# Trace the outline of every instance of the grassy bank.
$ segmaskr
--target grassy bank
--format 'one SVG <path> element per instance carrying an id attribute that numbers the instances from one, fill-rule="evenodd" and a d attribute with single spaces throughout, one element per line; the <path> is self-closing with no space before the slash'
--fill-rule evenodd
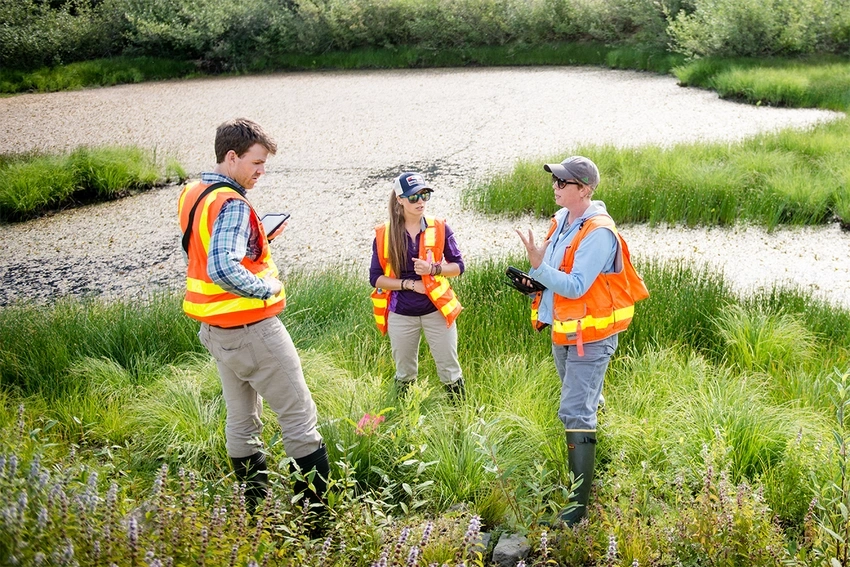
<path id="1" fill-rule="evenodd" d="M 828 56 L 822 55 L 791 59 L 771 58 L 702 58 L 675 67 L 672 71 L 683 86 L 694 86 L 715 90 L 721 97 L 739 100 L 750 104 L 804 108 L 821 108 L 845 112 L 850 108 L 850 60 L 846 57 Z"/>
<path id="2" fill-rule="evenodd" d="M 155 153 L 135 147 L 108 147 L 90 148 L 82 147 L 70 153 L 49 155 L 41 154 L 8 155 L 0 156 L 0 220 L 24 220 L 48 211 L 87 202 L 110 200 L 126 195 L 131 190 L 144 189 L 173 180 L 180 180 L 186 178 L 186 171 L 172 158 L 157 158 Z"/>
<path id="3" fill-rule="evenodd" d="M 116 57 L 77 62 L 56 66 L 44 67 L 33 70 L 0 69 L 0 94 L 13 94 L 25 92 L 51 92 L 73 90 L 89 87 L 118 85 L 179 78 L 189 78 L 202 74 L 192 62 L 180 61 L 151 57 Z"/>
<path id="4" fill-rule="evenodd" d="M 223 434 L 223 407 L 215 367 L 195 341 L 196 324 L 181 314 L 179 298 L 167 295 L 109 304 L 69 301 L 48 308 L 23 305 L 0 310 L 0 400 L 0 507 L 17 512 L 0 516 L 0 555 L 27 560 L 72 546 L 77 560 L 92 565 L 98 548 L 101 560 L 129 566 L 150 551 L 159 561 L 222 563 L 234 552 L 240 565 L 268 554 L 267 564 L 372 565 L 384 552 L 406 558 L 416 546 L 420 563 L 477 564 L 464 535 L 480 518 L 484 529 L 519 530 L 530 535 L 534 561 L 626 565 L 659 561 L 705 564 L 719 557 L 744 553 L 749 565 L 775 565 L 778 558 L 819 566 L 841 546 L 827 529 L 839 514 L 841 459 L 831 437 L 849 435 L 835 413 L 850 380 L 850 313 L 795 290 L 775 290 L 738 298 L 721 277 L 684 263 L 640 265 L 653 296 L 638 305 L 634 324 L 623 336 L 606 384 L 607 408 L 600 418 L 599 476 L 590 523 L 571 534 L 539 524 L 562 502 L 569 487 L 562 428 L 555 415 L 559 389 L 547 338 L 528 326 L 528 300 L 504 285 L 503 262 L 522 263 L 517 258 L 474 266 L 455 286 L 466 308 L 459 322 L 460 354 L 469 390 L 469 399 L 457 406 L 448 402 L 425 351 L 419 380 L 404 402 L 394 398 L 388 342 L 372 326 L 367 290 L 358 274 L 299 274 L 288 282 L 289 307 L 282 317 L 300 350 L 333 464 L 332 528 L 327 550 L 307 538 L 300 510 L 290 505 L 285 460 L 273 415 L 264 416 L 277 505 L 264 511 L 261 525 L 247 522 L 227 473 Z M 365 432 L 356 423 L 366 414 L 384 416 L 385 421 Z M 127 523 L 139 507 L 147 511 L 145 522 Z M 615 561 L 606 563 L 612 536 L 618 547 Z M 104 540 L 104 531 L 121 535 Z"/>
<path id="5" fill-rule="evenodd" d="M 590 42 L 575 43 L 517 44 L 436 49 L 427 47 L 405 46 L 378 48 L 365 48 L 317 53 L 264 53 L 244 62 L 239 69 L 220 71 L 214 74 L 257 74 L 274 72 L 331 69 L 394 69 L 473 66 L 592 65 L 665 73 L 684 62 L 683 56 L 662 50 L 608 45 Z M 28 71 L 0 68 L 0 93 L 49 92 L 168 79 L 183 79 L 214 73 L 191 62 L 151 57 L 121 57 L 80 62 Z"/>
<path id="6" fill-rule="evenodd" d="M 513 171 L 465 191 L 463 202 L 483 212 L 498 214 L 516 214 L 529 212 L 543 216 L 551 216 L 557 208 L 552 198 L 551 177 L 542 170 L 542 163 L 559 163 L 568 154 L 590 155 L 602 172 L 602 182 L 594 195 L 605 202 L 613 218 L 625 223 L 664 223 L 692 225 L 729 225 L 745 220 L 770 228 L 783 224 L 823 224 L 837 220 L 850 224 L 850 120 L 845 118 L 808 129 L 762 134 L 738 143 L 687 143 L 665 148 L 650 146 L 623 149 L 610 146 L 580 145 L 561 155 L 521 160 Z"/>

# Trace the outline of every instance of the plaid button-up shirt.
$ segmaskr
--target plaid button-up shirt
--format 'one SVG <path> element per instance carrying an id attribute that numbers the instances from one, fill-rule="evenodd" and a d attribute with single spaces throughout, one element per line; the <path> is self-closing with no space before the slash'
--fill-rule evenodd
<path id="1" fill-rule="evenodd" d="M 207 271 L 212 281 L 227 291 L 238 296 L 256 298 L 265 300 L 271 297 L 271 289 L 269 285 L 246 269 L 240 262 L 246 256 L 253 260 L 258 259 L 261 250 L 259 233 L 251 229 L 250 220 L 250 206 L 242 200 L 232 199 L 223 205 L 214 223 L 209 249 Z M 209 184 L 224 182 L 233 186 L 245 197 L 245 190 L 235 181 L 219 173 L 205 172 L 200 175 L 202 183 Z"/>

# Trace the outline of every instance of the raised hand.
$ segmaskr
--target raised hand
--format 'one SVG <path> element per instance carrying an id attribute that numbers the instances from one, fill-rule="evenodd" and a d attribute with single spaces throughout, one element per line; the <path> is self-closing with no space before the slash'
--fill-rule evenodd
<path id="1" fill-rule="evenodd" d="M 523 243 L 526 249 L 528 258 L 530 263 L 533 268 L 538 268 L 543 261 L 545 252 L 550 242 L 550 238 L 548 238 L 542 242 L 540 246 L 536 245 L 533 232 L 529 229 L 526 237 L 519 229 L 515 229 L 515 231 L 519 236 Z"/>

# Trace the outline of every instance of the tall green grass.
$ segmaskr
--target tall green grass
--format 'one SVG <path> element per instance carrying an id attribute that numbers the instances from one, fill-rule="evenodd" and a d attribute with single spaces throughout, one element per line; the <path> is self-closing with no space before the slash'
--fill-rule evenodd
<path id="1" fill-rule="evenodd" d="M 248 72 L 264 72 L 278 70 L 330 69 L 378 69 L 483 66 L 504 66 L 597 65 L 620 69 L 630 69 L 666 73 L 684 62 L 684 57 L 658 49 L 636 47 L 627 45 L 613 46 L 596 42 L 562 42 L 537 44 L 519 43 L 438 49 L 418 46 L 391 46 L 383 48 L 365 48 L 315 54 L 303 53 L 268 54 L 260 56 L 248 65 Z"/>
<path id="2" fill-rule="evenodd" d="M 648 146 L 637 148 L 585 145 L 574 148 L 569 152 L 589 156 L 601 168 L 602 180 L 594 196 L 605 201 L 610 214 L 621 223 L 664 223 L 707 226 L 732 225 L 743 219 L 772 229 L 781 224 L 823 224 L 837 219 L 848 222 L 850 195 L 850 143 L 850 120 L 845 118 L 805 129 L 762 134 L 738 143 L 686 143 L 667 148 Z M 512 172 L 467 189 L 462 197 L 465 204 L 492 215 L 530 213 L 548 217 L 556 211 L 549 175 L 543 171 L 541 164 L 561 161 L 562 155 L 520 161 Z"/>
<path id="3" fill-rule="evenodd" d="M 173 296 L 155 295 L 143 300 L 136 299 L 110 303 L 99 301 L 62 300 L 49 307 L 26 304 L 4 307 L 0 312 L 0 375 L 3 389 L 17 391 L 24 395 L 38 394 L 49 398 L 60 397 L 66 392 L 74 390 L 77 381 L 69 370 L 83 359 L 107 359 L 130 373 L 134 384 L 146 384 L 153 380 L 164 365 L 180 362 L 183 358 L 204 350 L 197 340 L 197 324 L 183 315 L 179 300 Z"/>
<path id="4" fill-rule="evenodd" d="M 670 556 L 703 558 L 732 549 L 717 529 L 760 548 L 782 537 L 788 550 L 813 545 L 794 535 L 814 528 L 808 504 L 837 473 L 828 440 L 834 425 L 836 368 L 848 368 L 850 313 L 791 288 L 738 298 L 720 276 L 681 262 L 639 264 L 652 296 L 638 304 L 633 325 L 624 333 L 605 382 L 606 410 L 600 415 L 599 476 L 591 519 L 593 533 L 610 533 L 615 517 L 625 518 L 615 530 L 631 556 L 647 560 L 652 545 L 661 545 Z M 569 484 L 563 428 L 556 416 L 560 384 L 551 359 L 549 335 L 530 329 L 527 298 L 506 286 L 502 269 L 508 263 L 523 265 L 517 257 L 472 266 L 454 287 L 466 308 L 458 323 L 467 399 L 456 405 L 449 400 L 423 347 L 420 377 L 403 400 L 395 395 L 387 341 L 372 325 L 367 286 L 360 273 L 299 273 L 287 282 L 289 306 L 282 317 L 300 352 L 307 380 L 319 408 L 320 428 L 331 454 L 333 479 L 341 484 L 332 500 L 340 533 L 393 525 L 387 518 L 441 515 L 458 505 L 482 517 L 488 526 L 529 531 L 564 503 Z M 21 305 L 0 310 L 0 429 L 3 443 L 18 435 L 22 459 L 42 458 L 63 463 L 74 446 L 74 461 L 116 477 L 129 510 L 137 507 L 163 470 L 191 470 L 208 499 L 225 497 L 229 490 L 223 428 L 224 410 L 215 365 L 196 340 L 197 324 L 182 314 L 178 296 L 157 296 L 144 301 L 63 301 L 51 306 Z M 285 504 L 286 461 L 273 413 L 265 410 L 263 439 L 269 452 L 274 489 Z M 568 538 L 552 554 L 602 553 L 607 543 Z M 357 423 L 366 414 L 385 418 L 367 431 L 358 430 Z M 728 528 L 726 514 L 733 514 L 748 528 Z M 710 507 L 733 493 L 727 512 Z M 640 513 L 658 514 L 659 521 L 640 520 Z M 666 547 L 688 541 L 702 542 L 696 547 Z M 780 517 L 785 533 L 772 520 Z M 22 419 L 15 409 L 24 402 Z"/>
<path id="5" fill-rule="evenodd" d="M 108 147 L 92 148 L 82 147 L 68 154 L 54 155 L 21 155 L 4 156 L 0 161 L 0 220 L 22 220 L 77 201 L 114 199 L 130 190 L 148 188 L 172 179 L 182 179 L 187 176 L 182 167 L 171 158 L 166 158 L 164 163 L 159 162 L 155 153 L 135 147 Z"/>
<path id="6" fill-rule="evenodd" d="M 50 92 L 74 90 L 95 86 L 108 86 L 180 78 L 188 78 L 201 74 L 196 65 L 189 61 L 179 61 L 154 57 L 116 57 L 112 58 L 83 61 L 25 71 L 5 68 L 0 70 L 0 93 L 11 94 L 26 92 Z"/>
<path id="7" fill-rule="evenodd" d="M 821 108 L 844 111 L 850 108 L 850 63 L 846 58 L 822 55 L 797 59 L 789 58 L 704 58 L 693 60 L 673 68 L 672 72 L 684 86 L 695 86 L 716 90 L 721 97 L 741 100 L 751 104 L 778 106 Z"/>

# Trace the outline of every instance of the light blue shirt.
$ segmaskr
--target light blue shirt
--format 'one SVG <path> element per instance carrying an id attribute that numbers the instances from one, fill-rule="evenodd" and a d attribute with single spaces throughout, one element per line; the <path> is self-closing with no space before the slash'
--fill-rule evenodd
<path id="1" fill-rule="evenodd" d="M 600 273 L 611 273 L 615 271 L 615 261 L 618 256 L 618 240 L 612 231 L 605 229 L 594 230 L 583 240 L 576 252 L 572 269 L 570 273 L 561 272 L 560 267 L 567 249 L 571 245 L 584 221 L 597 214 L 607 214 L 607 210 L 603 201 L 593 201 L 583 215 L 567 225 L 568 210 L 563 208 L 554 215 L 558 225 L 545 252 L 543 261 L 540 266 L 529 271 L 529 275 L 548 288 L 543 292 L 538 309 L 538 320 L 543 323 L 551 324 L 553 319 L 554 294 L 573 299 L 583 296 L 589 289 Z"/>

